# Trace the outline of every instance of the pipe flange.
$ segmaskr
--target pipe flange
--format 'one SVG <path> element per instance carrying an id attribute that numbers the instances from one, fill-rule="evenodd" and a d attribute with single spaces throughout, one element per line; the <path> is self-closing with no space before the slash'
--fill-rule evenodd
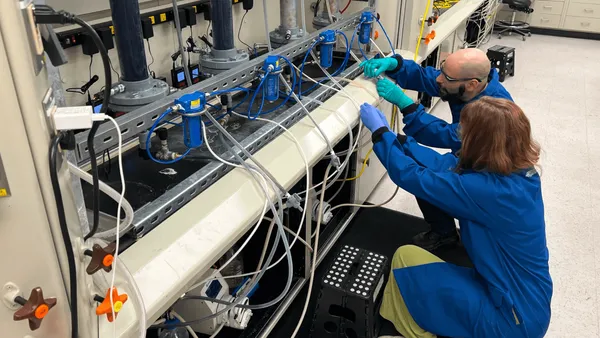
<path id="1" fill-rule="evenodd" d="M 300 39 L 304 37 L 304 31 L 300 28 L 287 29 L 280 26 L 280 27 L 270 32 L 270 39 L 273 46 L 279 47 L 284 45 L 290 42 L 290 41 L 294 41 Z"/>
<path id="2" fill-rule="evenodd" d="M 235 67 L 249 60 L 249 55 L 246 51 L 234 49 L 228 50 L 215 50 L 213 49 L 210 54 L 202 55 L 200 59 L 200 62 L 204 70 L 209 73 L 216 74 L 220 73 L 227 70 Z"/>
<path id="3" fill-rule="evenodd" d="M 317 15 L 319 16 L 314 17 L 312 23 L 314 28 L 318 30 L 328 26 L 332 23 L 331 22 L 327 16 Z M 334 21 L 338 21 L 341 19 L 339 18 L 334 15 L 333 17 Z"/>
<path id="4" fill-rule="evenodd" d="M 170 87 L 166 82 L 148 77 L 148 79 L 134 82 L 121 81 L 113 86 L 116 93 L 110 97 L 109 108 L 114 111 L 123 112 L 128 112 L 145 105 L 165 97 L 170 93 Z M 117 90 L 120 86 L 124 86 L 124 91 Z"/>

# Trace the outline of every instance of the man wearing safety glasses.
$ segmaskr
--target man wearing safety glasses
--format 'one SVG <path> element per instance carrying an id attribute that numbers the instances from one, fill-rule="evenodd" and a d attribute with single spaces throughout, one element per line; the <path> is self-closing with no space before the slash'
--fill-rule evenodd
<path id="1" fill-rule="evenodd" d="M 432 67 L 423 67 L 410 60 L 405 60 L 399 55 L 386 58 L 372 59 L 362 63 L 366 77 L 377 77 L 384 73 L 390 78 L 395 80 L 398 85 L 387 79 L 378 80 L 377 87 L 379 95 L 388 101 L 398 106 L 403 115 L 404 133 L 422 144 L 433 147 L 447 149 L 457 152 L 461 147 L 461 141 L 458 132 L 461 111 L 466 104 L 485 96 L 512 100 L 511 96 L 499 81 L 499 76 L 496 70 L 491 68 L 491 63 L 484 52 L 475 48 L 459 50 L 448 56 L 441 66 L 439 70 Z M 431 225 L 431 231 L 419 234 L 413 238 L 414 244 L 431 251 L 445 245 L 455 243 L 459 240 L 454 219 L 442 210 L 417 197 L 417 201 L 426 221 Z M 427 113 L 422 105 L 414 103 L 404 92 L 402 88 L 425 93 L 433 97 L 438 97 L 449 103 L 452 115 L 452 122 L 450 123 Z"/>

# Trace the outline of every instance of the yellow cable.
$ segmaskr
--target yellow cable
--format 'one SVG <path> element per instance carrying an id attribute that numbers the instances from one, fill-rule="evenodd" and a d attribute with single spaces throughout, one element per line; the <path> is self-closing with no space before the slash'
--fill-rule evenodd
<path id="1" fill-rule="evenodd" d="M 414 61 L 417 62 L 418 53 L 424 30 L 425 20 L 426 22 L 426 17 L 429 11 L 429 8 L 431 4 L 431 0 L 428 0 L 426 6 L 422 22 L 416 49 L 414 55 Z M 350 178 L 343 179 L 337 181 L 352 181 L 360 178 L 363 174 L 366 168 L 369 157 L 373 150 L 372 147 L 367 153 L 364 160 L 360 171 L 357 176 Z M 397 113 L 397 108 L 394 104 L 391 119 L 391 125 L 393 129 L 396 123 Z M 402 90 L 405 91 L 405 89 Z"/>
<path id="2" fill-rule="evenodd" d="M 358 175 L 354 177 L 340 180 L 337 181 L 352 181 L 357 179 L 361 177 L 365 170 L 367 166 L 367 164 L 369 157 L 373 150 L 372 147 L 367 153 L 364 160 L 360 171 Z"/>
<path id="3" fill-rule="evenodd" d="M 357 176 L 350 178 L 338 180 L 339 181 L 352 181 L 357 179 L 361 177 L 363 174 L 366 168 L 368 160 L 373 150 L 373 148 L 371 148 L 367 153 L 363 162 L 361 169 L 358 174 Z M 391 120 L 391 126 L 393 130 L 395 127 L 397 115 L 397 106 L 394 105 Z"/>
<path id="4" fill-rule="evenodd" d="M 419 35 L 419 39 L 418 39 L 414 57 L 414 61 L 416 62 L 418 55 L 419 50 L 423 34 L 425 25 L 426 20 L 427 22 L 427 17 L 431 3 L 431 0 L 427 0 L 427 2 L 424 14 L 423 14 L 421 26 Z"/>

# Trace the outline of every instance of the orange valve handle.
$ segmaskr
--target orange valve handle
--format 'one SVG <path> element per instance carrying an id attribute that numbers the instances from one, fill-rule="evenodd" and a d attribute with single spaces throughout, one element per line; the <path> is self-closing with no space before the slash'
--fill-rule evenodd
<path id="1" fill-rule="evenodd" d="M 41 304 L 41 305 L 37 307 L 34 314 L 36 318 L 41 320 L 42 319 L 48 314 L 49 310 L 49 309 L 48 305 L 44 304 Z"/>
<path id="2" fill-rule="evenodd" d="M 424 39 L 425 44 L 427 45 L 435 38 L 436 34 L 435 35 L 435 30 L 432 30 L 429 34 L 428 33 Z"/>
<path id="3" fill-rule="evenodd" d="M 102 262 L 105 267 L 111 267 L 113 263 L 114 259 L 114 256 L 110 254 L 107 254 L 103 259 L 103 261 Z"/>
<path id="4" fill-rule="evenodd" d="M 95 297 L 95 301 L 96 300 L 101 302 L 96 309 L 97 316 L 106 315 L 109 322 L 113 322 L 116 318 L 119 312 L 121 311 L 124 304 L 128 299 L 127 294 L 123 294 L 119 295 L 117 289 L 113 287 L 111 293 L 111 289 L 107 290 L 105 298 L 103 299 L 100 297 Z M 112 292 L 113 304 L 110 303 L 110 298 Z M 114 312 L 114 318 L 113 315 L 113 310 Z"/>

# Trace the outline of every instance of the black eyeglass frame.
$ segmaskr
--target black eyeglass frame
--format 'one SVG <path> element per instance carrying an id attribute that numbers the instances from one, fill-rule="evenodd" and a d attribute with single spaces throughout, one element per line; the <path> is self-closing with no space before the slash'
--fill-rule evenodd
<path id="1" fill-rule="evenodd" d="M 451 77 L 444 72 L 443 68 L 445 61 L 443 61 L 440 65 L 440 71 L 441 73 L 448 82 L 455 82 L 468 81 L 475 80 L 481 83 L 483 80 L 484 79 L 476 78 L 455 78 Z"/>

